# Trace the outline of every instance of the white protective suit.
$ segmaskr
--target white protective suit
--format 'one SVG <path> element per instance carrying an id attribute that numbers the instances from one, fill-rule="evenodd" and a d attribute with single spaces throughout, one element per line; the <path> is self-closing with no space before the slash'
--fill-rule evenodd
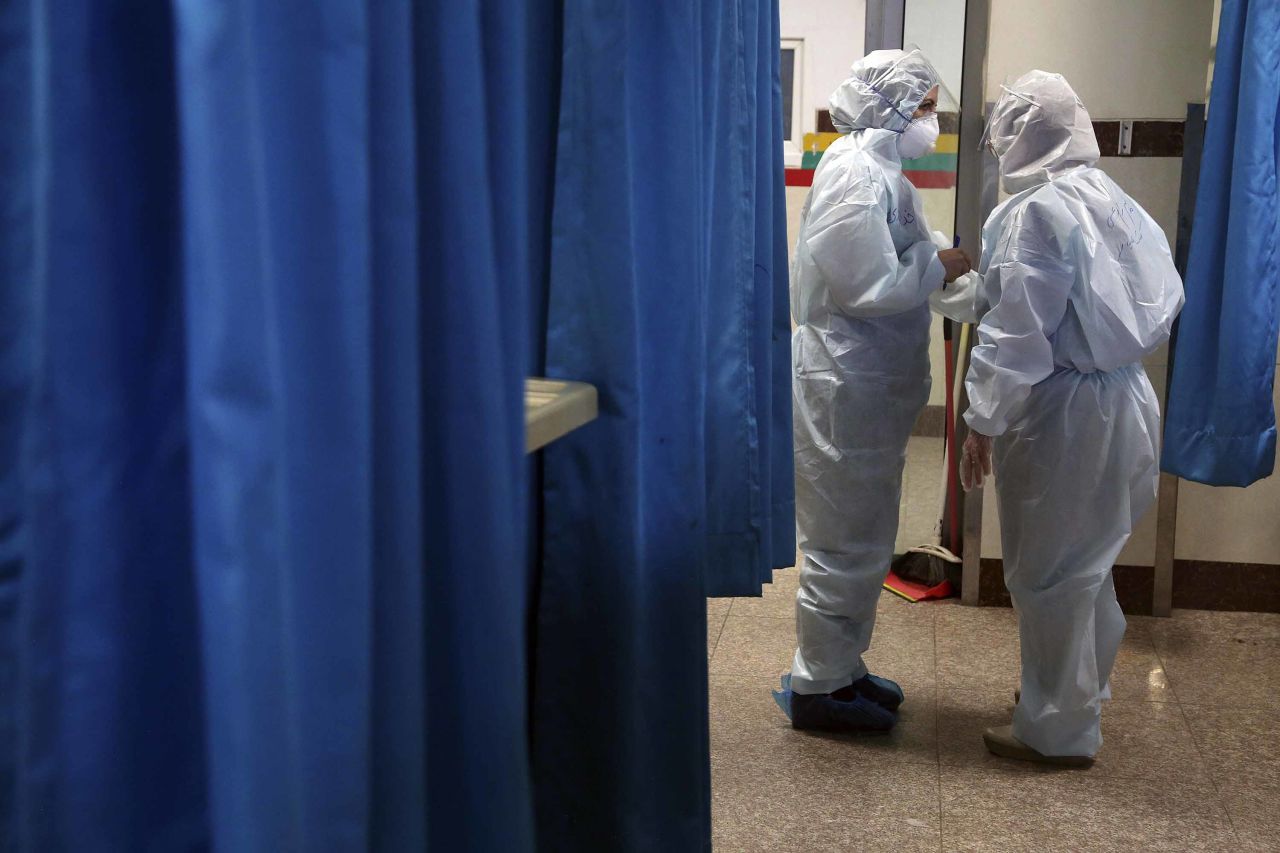
<path id="1" fill-rule="evenodd" d="M 902 174 L 897 138 L 939 77 L 920 51 L 875 51 L 853 65 L 852 74 L 830 98 L 832 121 L 844 135 L 827 149 L 818 167 L 804 211 L 792 268 L 794 430 L 798 543 L 802 556 L 797 608 L 797 648 L 790 683 L 796 694 L 830 693 L 867 674 L 861 655 L 869 646 L 879 594 L 894 551 L 905 450 L 914 423 L 929 394 L 929 294 L 942 285 L 945 272 L 929 233 L 917 191 Z"/>
<path id="2" fill-rule="evenodd" d="M 1013 736 L 1045 755 L 1095 755 L 1101 744 L 1099 704 L 1110 696 L 1108 682 L 1126 623 L 1117 602 L 1110 571 L 1135 524 L 1155 499 L 1158 476 L 1159 404 L 1140 361 L 1166 340 L 1184 298 L 1163 230 L 1095 164 L 1099 153 L 1088 113 L 1062 76 L 1033 70 L 1009 88 L 994 109 L 987 129 L 1006 191 L 1015 194 L 993 212 L 984 227 L 981 294 L 986 306 L 966 382 L 971 405 L 965 418 L 975 432 L 995 437 L 993 452 L 1006 581 L 1019 616 L 1022 664 L 1021 698 L 1014 715 Z"/>

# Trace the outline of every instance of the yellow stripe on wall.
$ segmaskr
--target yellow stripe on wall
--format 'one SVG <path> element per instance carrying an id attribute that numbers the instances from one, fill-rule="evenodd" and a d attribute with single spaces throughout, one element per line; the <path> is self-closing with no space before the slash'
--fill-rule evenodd
<path id="1" fill-rule="evenodd" d="M 938 139 L 933 153 L 940 153 L 953 154 L 958 152 L 958 134 L 941 134 Z"/>
<path id="2" fill-rule="evenodd" d="M 834 142 L 843 135 L 839 133 L 827 132 L 806 133 L 803 138 L 803 150 L 807 152 L 816 151 L 823 152 Z M 946 153 L 953 154 L 958 151 L 958 134 L 940 134 L 934 153 Z"/>
<path id="3" fill-rule="evenodd" d="M 839 133 L 829 132 L 821 132 L 817 133 L 808 133 L 803 136 L 803 149 L 805 152 L 816 151 L 825 151 L 831 144 L 843 135 Z"/>

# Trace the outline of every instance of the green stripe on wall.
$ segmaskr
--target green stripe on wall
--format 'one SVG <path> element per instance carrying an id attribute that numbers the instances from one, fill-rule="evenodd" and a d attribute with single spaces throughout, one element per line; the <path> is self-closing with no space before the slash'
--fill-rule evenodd
<path id="1" fill-rule="evenodd" d="M 903 161 L 903 168 L 918 171 L 938 171 L 953 172 L 957 171 L 957 155 L 953 153 L 932 153 L 923 157 Z"/>
<path id="2" fill-rule="evenodd" d="M 903 170 L 924 171 L 957 172 L 957 154 L 933 153 L 921 158 L 903 161 Z M 823 152 L 806 151 L 803 155 L 801 169 L 816 169 Z"/>

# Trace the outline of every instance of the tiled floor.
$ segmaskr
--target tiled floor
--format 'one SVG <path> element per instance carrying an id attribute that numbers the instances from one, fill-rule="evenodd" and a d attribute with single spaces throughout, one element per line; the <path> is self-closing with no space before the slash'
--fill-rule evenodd
<path id="1" fill-rule="evenodd" d="M 1280 851 L 1280 615 L 1183 611 L 1166 620 L 1131 616 L 1103 723 L 1105 746 L 1090 770 L 1049 770 L 988 755 L 980 739 L 983 728 L 1009 722 L 1019 669 L 1016 624 L 1012 610 L 964 608 L 953 601 L 911 604 L 888 594 L 882 597 L 874 645 L 868 657 L 874 670 L 899 680 L 908 697 L 897 729 L 888 737 L 836 737 L 794 732 L 769 695 L 788 667 L 795 640 L 791 606 L 797 582 L 796 569 L 780 571 L 762 599 L 714 600 L 708 603 L 714 835 L 716 851 L 798 850 L 901 851 Z"/>
<path id="2" fill-rule="evenodd" d="M 868 658 L 873 670 L 900 681 L 907 695 L 897 730 L 885 737 L 836 737 L 794 732 L 769 695 L 793 654 L 796 569 L 779 571 L 761 599 L 710 600 L 707 608 L 715 850 L 721 851 L 1079 851 L 1280 851 L 1280 615 L 1181 611 L 1168 620 L 1132 616 L 1113 678 L 1113 699 L 1103 713 L 1104 746 L 1096 764 L 1089 770 L 1050 770 L 988 755 L 980 739 L 983 728 L 1009 722 L 1019 670 L 1016 622 L 1012 610 L 963 607 L 953 601 L 910 604 L 887 593 L 881 599 L 876 635 Z"/>

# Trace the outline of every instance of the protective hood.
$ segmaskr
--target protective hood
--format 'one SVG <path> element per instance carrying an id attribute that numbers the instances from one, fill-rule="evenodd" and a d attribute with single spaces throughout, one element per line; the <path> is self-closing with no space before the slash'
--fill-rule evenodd
<path id="1" fill-rule="evenodd" d="M 1008 86 L 993 111 L 987 126 L 987 139 L 999 160 L 1002 183 L 1007 192 L 1016 193 L 1045 183 L 1074 167 L 1094 165 L 1100 155 L 1090 116 L 1072 88 L 1061 75 L 1033 69 Z"/>
<path id="2" fill-rule="evenodd" d="M 874 51 L 853 64 L 850 77 L 836 89 L 829 99 L 832 121 L 839 132 L 847 134 L 855 130 L 874 128 L 900 132 L 911 122 L 912 115 L 927 94 L 940 80 L 939 74 L 919 49 Z"/>

